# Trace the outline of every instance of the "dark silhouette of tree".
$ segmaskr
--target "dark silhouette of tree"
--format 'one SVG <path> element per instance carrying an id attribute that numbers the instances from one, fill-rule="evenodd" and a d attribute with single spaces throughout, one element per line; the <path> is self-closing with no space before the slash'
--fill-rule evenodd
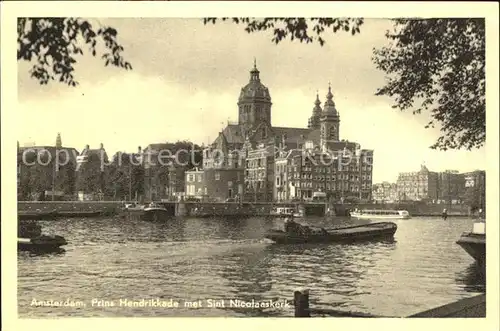
<path id="1" fill-rule="evenodd" d="M 137 196 L 143 196 L 145 192 L 144 187 L 144 181 L 145 171 L 143 166 L 134 166 L 132 169 L 132 190 L 133 194 L 137 194 Z"/>
<path id="2" fill-rule="evenodd" d="M 394 32 L 385 33 L 391 45 L 374 50 L 373 60 L 377 67 L 386 73 L 389 79 L 386 85 L 376 91 L 376 95 L 395 97 L 395 103 L 393 107 L 402 110 L 412 109 L 414 114 L 424 111 L 430 111 L 431 119 L 426 128 L 439 124 L 442 134 L 431 148 L 444 150 L 465 148 L 470 149 L 483 147 L 485 139 L 485 19 L 452 19 L 394 19 Z M 273 31 L 272 42 L 277 44 L 287 39 L 308 43 L 317 42 L 323 46 L 326 41 L 321 37 L 324 33 L 343 31 L 350 32 L 354 35 L 360 32 L 360 27 L 363 23 L 363 18 L 265 18 L 261 19 L 239 18 L 204 18 L 204 24 L 215 23 L 220 20 L 243 25 L 248 33 Z"/>
<path id="3" fill-rule="evenodd" d="M 468 19 L 455 18 L 451 19 L 395 19 L 394 31 L 387 31 L 386 35 L 391 45 L 374 50 L 373 60 L 377 68 L 385 72 L 388 78 L 386 85 L 378 90 L 376 94 L 395 98 L 394 108 L 405 110 L 412 109 L 414 114 L 429 111 L 432 119 L 425 128 L 439 124 L 442 134 L 431 148 L 444 150 L 465 148 L 469 150 L 482 147 L 486 138 L 485 115 L 485 20 L 481 18 Z"/>
<path id="4" fill-rule="evenodd" d="M 329 31 L 335 33 L 340 31 L 349 32 L 353 35 L 360 32 L 360 27 L 364 21 L 362 18 L 264 18 L 260 19 L 250 18 L 204 18 L 204 24 L 212 23 L 215 24 L 218 20 L 225 21 L 230 21 L 234 23 L 246 25 L 244 30 L 250 33 L 269 30 L 273 32 L 272 42 L 277 44 L 288 38 L 292 41 L 297 40 L 301 42 L 308 43 L 318 42 L 322 47 L 326 41 L 321 37 L 324 33 Z"/>
<path id="5" fill-rule="evenodd" d="M 116 199 L 134 199 L 136 194 L 139 196 L 144 194 L 144 169 L 142 163 L 137 159 L 137 155 L 127 153 L 117 152 L 113 158 L 113 162 L 107 167 L 107 171 L 105 172 L 106 180 L 106 195 L 111 196 Z"/>
<path id="6" fill-rule="evenodd" d="M 101 156 L 97 153 L 91 153 L 88 157 L 87 162 L 81 164 L 77 172 L 77 187 L 78 191 L 82 191 L 87 194 L 96 194 L 103 191 L 105 185 L 104 181 L 105 177 L 104 175 L 105 171 L 101 167 Z"/>
<path id="7" fill-rule="evenodd" d="M 34 162 L 34 164 L 26 166 L 28 173 L 29 179 L 27 183 L 29 187 L 29 191 L 33 194 L 37 194 L 40 196 L 44 196 L 45 191 L 52 191 L 53 162 L 49 162 L 50 155 L 48 151 L 43 151 L 39 152 L 26 153 L 31 155 L 26 157 L 27 160 Z M 38 158 L 36 155 L 39 153 Z"/>
<path id="8" fill-rule="evenodd" d="M 122 56 L 123 47 L 117 41 L 117 32 L 113 27 L 101 26 L 96 30 L 88 20 L 78 18 L 18 18 L 17 24 L 18 38 L 18 44 L 17 59 L 35 63 L 30 71 L 30 75 L 42 84 L 47 84 L 54 79 L 74 87 L 78 84 L 74 76 L 74 65 L 76 61 L 76 56 L 85 54 L 82 45 L 88 46 L 88 50 L 93 56 L 97 56 L 98 41 L 102 42 L 106 50 L 101 56 L 106 66 L 111 65 L 129 70 L 133 68 Z"/>
<path id="9" fill-rule="evenodd" d="M 70 161 L 62 167 L 58 175 L 60 176 L 60 184 L 59 189 L 63 191 L 65 195 L 72 196 L 75 194 L 76 184 L 76 175 L 75 171 L 76 167 L 73 161 Z"/>
<path id="10" fill-rule="evenodd" d="M 193 143 L 190 141 L 185 140 L 181 141 L 178 141 L 173 144 L 171 152 L 175 156 L 178 161 L 178 165 L 184 165 L 188 169 L 195 167 L 201 167 L 203 162 L 202 149 L 199 145 Z"/>

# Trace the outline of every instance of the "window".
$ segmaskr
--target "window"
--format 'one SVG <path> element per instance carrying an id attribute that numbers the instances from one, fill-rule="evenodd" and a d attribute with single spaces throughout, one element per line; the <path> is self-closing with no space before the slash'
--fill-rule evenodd
<path id="1" fill-rule="evenodd" d="M 217 172 L 215 174 L 215 180 L 218 180 L 216 181 L 220 180 L 220 174 L 221 173 Z"/>
<path id="2" fill-rule="evenodd" d="M 194 182 L 194 175 L 192 174 L 188 174 L 188 182 Z"/>

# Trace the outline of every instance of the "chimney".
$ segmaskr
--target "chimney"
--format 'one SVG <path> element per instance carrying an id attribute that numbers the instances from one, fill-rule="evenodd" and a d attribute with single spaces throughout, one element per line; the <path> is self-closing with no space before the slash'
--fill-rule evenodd
<path id="1" fill-rule="evenodd" d="M 89 150 L 90 149 L 88 143 L 85 147 L 85 150 Z"/>
<path id="2" fill-rule="evenodd" d="M 101 142 L 100 147 L 101 150 L 104 149 L 103 142 L 102 144 Z"/>

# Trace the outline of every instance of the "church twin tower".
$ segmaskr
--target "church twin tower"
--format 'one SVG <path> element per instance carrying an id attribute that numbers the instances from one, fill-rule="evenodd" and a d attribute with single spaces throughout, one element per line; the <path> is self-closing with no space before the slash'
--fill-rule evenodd
<path id="1" fill-rule="evenodd" d="M 315 103 L 315 107 L 313 109 L 313 113 L 308 122 L 308 128 L 315 130 L 320 129 L 320 139 L 323 141 L 339 141 L 340 118 L 333 100 L 333 95 L 331 91 L 331 87 L 329 85 L 327 97 L 326 95 L 327 100 L 325 101 L 323 109 L 321 107 L 321 103 L 319 99 L 319 95 L 317 94 Z"/>
<path id="2" fill-rule="evenodd" d="M 254 59 L 254 66 L 250 73 L 250 80 L 248 84 L 242 88 L 238 102 L 239 117 L 238 123 L 245 128 L 256 128 L 261 122 L 266 122 L 271 126 L 271 105 L 272 107 L 271 97 L 268 88 L 262 84 L 259 75 L 260 73 L 257 67 Z M 308 128 L 312 130 L 320 130 L 320 136 L 322 141 L 339 141 L 339 133 L 340 119 L 333 99 L 333 95 L 331 91 L 331 86 L 329 86 L 326 100 L 322 109 L 318 94 L 316 97 L 315 105 L 312 115 L 309 119 L 308 124 Z"/>

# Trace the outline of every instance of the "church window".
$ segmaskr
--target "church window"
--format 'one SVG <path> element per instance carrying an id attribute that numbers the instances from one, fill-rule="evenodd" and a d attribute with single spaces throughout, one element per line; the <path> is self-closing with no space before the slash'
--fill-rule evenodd
<path id="1" fill-rule="evenodd" d="M 335 126 L 334 126 L 330 128 L 329 137 L 331 139 L 335 139 L 336 137 L 336 130 Z"/>

